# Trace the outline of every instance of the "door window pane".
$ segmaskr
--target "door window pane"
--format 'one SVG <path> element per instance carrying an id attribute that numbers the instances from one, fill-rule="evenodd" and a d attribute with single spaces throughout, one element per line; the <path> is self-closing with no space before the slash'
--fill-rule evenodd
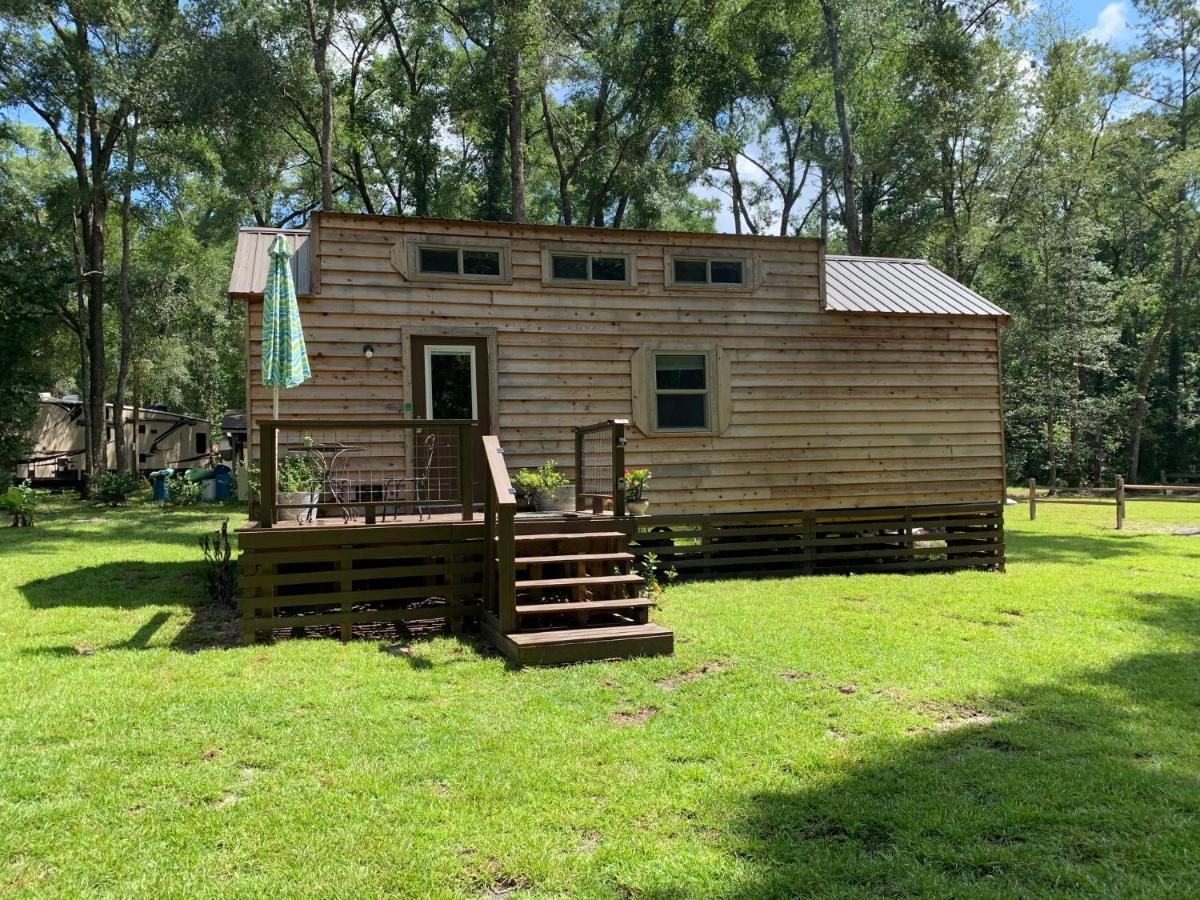
<path id="1" fill-rule="evenodd" d="M 458 251 L 454 249 L 423 247 L 419 249 L 419 260 L 421 273 L 458 274 Z"/>
<path id="2" fill-rule="evenodd" d="M 626 281 L 626 260 L 624 256 L 608 257 L 597 256 L 592 258 L 592 279 L 599 281 Z"/>
<path id="3" fill-rule="evenodd" d="M 576 280 L 587 280 L 587 256 L 552 255 L 552 275 L 553 279 Z"/>
<path id="4" fill-rule="evenodd" d="M 473 250 L 463 249 L 462 254 L 463 274 L 497 276 L 501 275 L 500 255 L 498 251 L 482 250 Z"/>
<path id="5" fill-rule="evenodd" d="M 430 417 L 434 419 L 476 419 L 473 401 L 474 373 L 472 356 L 469 351 L 444 351 L 430 350 L 429 355 L 429 371 Z"/>
<path id="6" fill-rule="evenodd" d="M 674 278 L 676 282 L 689 283 L 707 283 L 707 264 L 705 260 L 677 259 L 674 262 Z"/>
<path id="7" fill-rule="evenodd" d="M 711 260 L 711 279 L 713 283 L 726 284 L 743 284 L 743 269 L 741 260 Z"/>
<path id="8" fill-rule="evenodd" d="M 706 395 L 702 393 L 677 394 L 669 393 L 660 393 L 657 398 L 657 428 L 662 429 L 707 429 Z"/>
<path id="9" fill-rule="evenodd" d="M 701 354 L 689 355 L 656 355 L 656 386 L 660 389 L 706 389 L 705 368 L 705 356 Z"/>

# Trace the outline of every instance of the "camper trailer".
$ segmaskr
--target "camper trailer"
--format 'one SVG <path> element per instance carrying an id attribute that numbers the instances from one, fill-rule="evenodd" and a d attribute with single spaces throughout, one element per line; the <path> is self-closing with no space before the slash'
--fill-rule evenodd
<path id="1" fill-rule="evenodd" d="M 31 431 L 32 447 L 28 458 L 17 463 L 17 479 L 30 479 L 36 486 L 63 487 L 78 483 L 85 469 L 85 406 L 77 397 L 54 398 L 44 394 Z M 136 440 L 139 472 L 144 474 L 165 468 L 184 469 L 204 464 L 209 455 L 210 437 L 208 424 L 202 419 L 153 407 L 138 410 L 135 423 L 135 408 L 126 406 L 120 419 L 130 445 Z M 106 405 L 105 451 L 108 469 L 116 469 L 113 404 Z"/>
<path id="2" fill-rule="evenodd" d="M 414 618 L 413 604 L 440 597 L 451 616 L 480 617 L 486 637 L 516 662 L 548 662 L 670 651 L 671 632 L 651 623 L 635 565 L 652 553 L 683 576 L 1002 568 L 1004 477 L 999 350 L 1004 311 L 921 260 L 832 256 L 816 239 L 618 230 L 319 213 L 306 231 L 242 231 L 229 292 L 247 304 L 248 443 L 264 470 L 258 518 L 239 535 L 248 592 L 243 618 L 247 637 L 284 623 L 339 623 L 345 636 L 357 622 Z M 313 379 L 283 394 L 274 420 L 270 390 L 261 384 L 262 295 L 270 243 L 278 233 L 288 238 Z M 513 493 L 512 476 L 553 459 L 571 484 L 566 501 L 523 514 Z M 276 472 L 300 465 L 313 477 L 309 488 L 277 487 Z M 625 470 L 652 470 L 642 503 L 635 504 Z"/>

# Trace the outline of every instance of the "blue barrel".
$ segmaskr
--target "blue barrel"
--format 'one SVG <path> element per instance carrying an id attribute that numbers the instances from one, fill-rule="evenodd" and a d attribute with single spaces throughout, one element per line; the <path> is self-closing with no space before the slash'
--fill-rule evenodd
<path id="1" fill-rule="evenodd" d="M 152 497 L 154 501 L 166 502 L 170 496 L 169 484 L 169 480 L 173 473 L 173 469 L 166 469 L 153 472 L 149 475 L 152 485 Z"/>
<path id="2" fill-rule="evenodd" d="M 232 491 L 230 482 L 231 468 L 223 464 L 220 464 L 213 468 L 213 476 L 216 483 L 216 501 L 229 499 L 232 495 Z"/>

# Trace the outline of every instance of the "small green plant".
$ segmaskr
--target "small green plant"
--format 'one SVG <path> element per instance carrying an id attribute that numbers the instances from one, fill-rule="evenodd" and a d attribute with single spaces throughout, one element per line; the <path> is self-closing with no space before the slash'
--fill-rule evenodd
<path id="1" fill-rule="evenodd" d="M 643 500 L 645 488 L 652 477 L 652 471 L 646 467 L 637 469 L 626 469 L 623 478 L 623 483 L 626 502 L 635 502 Z"/>
<path id="2" fill-rule="evenodd" d="M 10 486 L 0 497 L 0 510 L 14 517 L 10 527 L 31 527 L 33 523 L 33 515 L 34 509 L 40 501 L 43 492 L 34 489 L 30 481 L 26 481 Z"/>
<path id="3" fill-rule="evenodd" d="M 234 606 L 234 589 L 237 578 L 237 562 L 233 557 L 228 531 L 228 519 L 224 519 L 219 530 L 200 539 L 200 543 L 204 557 L 204 586 L 206 596 L 211 602 L 227 606 Z"/>
<path id="4" fill-rule="evenodd" d="M 557 468 L 557 460 L 548 458 L 537 470 L 531 471 L 523 468 L 516 473 L 512 480 L 515 488 L 519 493 L 535 502 L 553 495 L 556 489 L 567 484 L 568 480 Z"/>
<path id="5" fill-rule="evenodd" d="M 171 478 L 167 503 L 172 506 L 179 507 L 191 506 L 200 502 L 203 490 L 202 482 L 190 480 L 185 473 L 178 473 Z"/>
<path id="6" fill-rule="evenodd" d="M 90 484 L 90 498 L 96 502 L 112 507 L 123 505 L 135 494 L 141 489 L 142 484 L 141 480 L 128 473 L 116 472 L 104 472 L 93 477 Z"/>
<path id="7" fill-rule="evenodd" d="M 648 552 L 634 564 L 634 572 L 643 578 L 644 583 L 643 592 L 649 598 L 656 599 L 662 594 L 667 584 L 674 582 L 678 576 L 678 572 L 672 567 L 662 571 L 659 557 L 652 552 Z"/>
<path id="8" fill-rule="evenodd" d="M 320 480 L 320 474 L 314 465 L 306 456 L 298 455 L 288 455 L 279 460 L 276 469 L 276 491 L 284 493 L 310 492 L 319 488 Z"/>

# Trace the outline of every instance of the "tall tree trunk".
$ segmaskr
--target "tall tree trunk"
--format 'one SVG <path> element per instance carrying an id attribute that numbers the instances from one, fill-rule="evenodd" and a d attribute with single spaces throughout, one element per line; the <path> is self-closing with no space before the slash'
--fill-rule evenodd
<path id="1" fill-rule="evenodd" d="M 134 361 L 132 368 L 132 389 L 131 446 L 129 474 L 136 477 L 140 474 L 140 435 L 142 399 L 141 389 L 140 366 Z"/>
<path id="2" fill-rule="evenodd" d="M 847 235 L 848 252 L 852 255 L 861 255 L 861 240 L 854 177 L 854 160 L 851 130 L 849 126 L 845 102 L 840 40 L 837 18 L 833 5 L 833 0 L 821 0 L 830 52 L 830 61 L 836 111 L 841 141 L 843 193 L 843 220 Z"/>
<path id="3" fill-rule="evenodd" d="M 1129 451 L 1128 479 L 1137 483 L 1140 467 L 1140 445 L 1148 407 L 1147 396 L 1150 381 L 1156 366 L 1164 339 L 1174 326 L 1174 308 L 1169 306 L 1158 329 L 1152 338 L 1139 372 L 1136 388 L 1136 397 L 1132 417 L 1132 430 Z"/>
<path id="4" fill-rule="evenodd" d="M 328 0 L 328 8 L 323 19 L 318 16 L 315 0 L 306 0 L 306 9 L 313 55 L 314 71 L 321 89 L 321 116 L 318 152 L 321 171 L 321 204 L 323 210 L 331 210 L 333 205 L 332 151 L 333 147 L 334 113 L 332 83 L 333 76 L 328 67 L 328 51 L 330 46 L 336 10 L 336 0 Z"/>
<path id="5" fill-rule="evenodd" d="M 124 409 L 126 405 L 126 391 L 132 355 L 133 340 L 132 301 L 130 292 L 132 187 L 136 164 L 137 123 L 135 118 L 127 132 L 126 168 L 121 201 L 121 255 L 119 279 L 120 300 L 119 309 L 119 358 L 113 410 L 116 471 L 128 471 L 130 467 L 124 420 Z M 133 441 L 136 448 L 136 433 Z"/>
<path id="6" fill-rule="evenodd" d="M 524 99 L 520 81 L 520 50 L 514 49 L 510 58 L 507 76 L 508 110 L 508 135 L 511 172 L 511 187 L 512 221 L 523 224 L 526 220 L 525 197 L 525 171 L 523 137 L 523 111 Z"/>

